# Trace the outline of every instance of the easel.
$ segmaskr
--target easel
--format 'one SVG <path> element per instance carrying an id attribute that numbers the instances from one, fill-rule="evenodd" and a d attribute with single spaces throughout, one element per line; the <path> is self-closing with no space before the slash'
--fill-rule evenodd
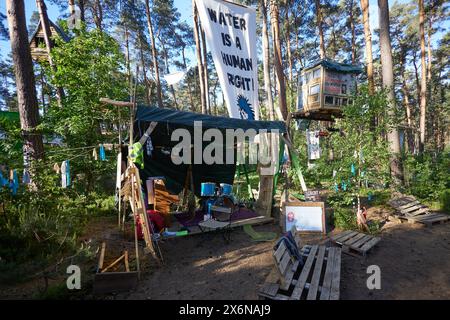
<path id="1" fill-rule="evenodd" d="M 157 241 L 152 239 L 152 234 L 154 234 L 153 226 L 148 220 L 145 208 L 146 208 L 141 187 L 141 181 L 138 168 L 136 166 L 131 160 L 130 156 L 128 156 L 128 166 L 125 173 L 121 177 L 121 186 L 123 180 L 123 186 L 119 191 L 119 202 L 124 201 L 129 201 L 133 213 L 134 223 L 134 228 L 135 244 L 137 268 L 139 274 L 140 274 L 139 251 L 137 228 L 137 218 L 138 216 L 141 225 L 146 247 L 145 251 L 150 253 L 155 260 L 160 264 L 163 262 L 162 255 Z M 133 147 L 133 136 L 134 114 L 136 106 L 136 102 L 129 102 L 117 101 L 106 98 L 101 98 L 100 102 L 113 105 L 119 107 L 126 107 L 130 108 L 130 136 L 129 147 Z M 139 142 L 143 145 L 156 126 L 157 122 L 152 122 Z M 119 222 L 120 224 L 121 213 L 119 210 Z"/>

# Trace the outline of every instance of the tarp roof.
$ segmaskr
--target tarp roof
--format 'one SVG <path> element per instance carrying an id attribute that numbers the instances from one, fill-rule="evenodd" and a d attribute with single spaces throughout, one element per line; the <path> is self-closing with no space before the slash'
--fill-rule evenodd
<path id="1" fill-rule="evenodd" d="M 361 66 L 349 64 L 341 63 L 334 61 L 326 59 L 322 59 L 322 60 L 317 61 L 314 63 L 305 68 L 304 70 L 306 70 L 322 65 L 325 69 L 339 72 L 348 73 L 362 73 L 363 70 Z"/>
<path id="2" fill-rule="evenodd" d="M 190 112 L 154 107 L 138 106 L 136 114 L 136 121 L 153 121 L 182 126 L 194 126 L 194 121 L 201 121 L 203 128 L 234 129 L 241 129 L 245 130 L 250 129 L 271 131 L 272 130 L 277 130 L 281 133 L 286 133 L 286 128 L 285 123 L 280 121 L 253 121 L 231 118 L 220 116 L 214 116 Z"/>
<path id="3" fill-rule="evenodd" d="M 144 168 L 140 170 L 141 180 L 146 181 L 148 177 L 155 177 L 164 176 L 166 180 L 166 187 L 172 194 L 178 194 L 184 187 L 189 166 L 188 164 L 175 165 L 172 161 L 170 153 L 173 147 L 179 143 L 178 141 L 171 141 L 171 136 L 173 131 L 179 128 L 187 129 L 190 132 L 193 139 L 194 121 L 202 121 L 202 131 L 212 128 L 216 128 L 222 131 L 229 129 L 254 129 L 258 132 L 264 129 L 268 131 L 276 130 L 280 133 L 286 133 L 286 128 L 284 122 L 278 121 L 252 121 L 207 115 L 176 110 L 142 106 L 138 106 L 136 114 L 136 120 L 134 128 L 135 136 L 135 141 L 141 138 L 149 126 L 149 123 L 153 121 L 158 123 L 151 135 L 151 141 L 153 146 L 153 150 L 150 157 L 146 151 L 146 146 L 144 146 Z M 195 194 L 200 197 L 201 182 L 207 182 L 224 183 L 233 184 L 236 167 L 236 163 L 229 164 L 225 164 L 225 160 L 226 146 L 223 146 L 224 164 L 192 164 L 192 172 Z M 203 149 L 210 143 L 208 142 L 203 142 Z M 234 149 L 234 158 L 236 162 L 236 149 Z"/>

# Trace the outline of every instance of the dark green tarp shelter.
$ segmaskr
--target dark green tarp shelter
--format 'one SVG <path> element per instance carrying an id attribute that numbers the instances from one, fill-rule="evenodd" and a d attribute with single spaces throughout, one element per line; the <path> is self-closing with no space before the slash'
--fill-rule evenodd
<path id="1" fill-rule="evenodd" d="M 188 171 L 189 165 L 185 164 L 176 165 L 172 162 L 170 153 L 172 148 L 180 142 L 178 141 L 171 141 L 171 136 L 174 130 L 181 128 L 188 130 L 191 135 L 193 144 L 194 130 L 194 121 L 201 121 L 203 132 L 211 128 L 217 128 L 223 132 L 227 129 L 240 129 L 244 130 L 253 129 L 257 131 L 266 130 L 267 132 L 276 131 L 280 133 L 286 133 L 286 128 L 284 122 L 278 121 L 253 121 L 214 116 L 176 110 L 142 106 L 137 106 L 136 117 L 134 129 L 134 141 L 138 141 L 145 132 L 151 122 L 157 122 L 158 124 L 151 135 L 151 139 L 154 149 L 151 156 L 147 156 L 146 147 L 144 144 L 144 168 L 140 170 L 141 180 L 146 181 L 148 177 L 161 176 L 165 177 L 166 188 L 172 193 L 177 194 L 181 192 L 184 187 Z M 233 184 L 236 167 L 236 163 L 232 164 L 192 164 L 192 172 L 195 194 L 199 196 L 202 182 L 209 182 Z M 210 143 L 211 142 L 203 142 L 203 148 Z M 236 149 L 234 159 L 236 159 Z"/>

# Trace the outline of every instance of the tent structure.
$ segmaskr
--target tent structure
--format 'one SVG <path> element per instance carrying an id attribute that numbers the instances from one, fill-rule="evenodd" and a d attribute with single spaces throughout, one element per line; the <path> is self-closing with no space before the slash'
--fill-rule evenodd
<path id="1" fill-rule="evenodd" d="M 174 164 L 171 159 L 171 151 L 180 141 L 171 141 L 172 133 L 177 129 L 186 129 L 191 135 L 193 145 L 194 133 L 194 122 L 201 122 L 202 137 L 205 131 L 212 128 L 219 129 L 223 134 L 227 129 L 242 130 L 254 129 L 257 133 L 264 132 L 277 132 L 281 134 L 287 133 L 285 123 L 280 121 L 253 121 L 214 116 L 182 111 L 143 106 L 137 106 L 134 129 L 134 141 L 138 141 L 144 134 L 151 122 L 157 122 L 157 126 L 150 136 L 153 149 L 150 156 L 146 151 L 146 146 L 144 146 L 144 167 L 140 169 L 141 178 L 144 182 L 148 177 L 164 176 L 166 187 L 172 194 L 178 194 L 183 190 L 190 164 Z M 194 188 L 194 193 L 199 196 L 202 182 L 226 183 L 233 184 L 236 167 L 236 143 L 234 146 L 235 162 L 231 164 L 225 164 L 225 145 L 223 156 L 223 164 L 192 164 L 192 177 Z M 203 142 L 202 151 L 211 142 Z"/>

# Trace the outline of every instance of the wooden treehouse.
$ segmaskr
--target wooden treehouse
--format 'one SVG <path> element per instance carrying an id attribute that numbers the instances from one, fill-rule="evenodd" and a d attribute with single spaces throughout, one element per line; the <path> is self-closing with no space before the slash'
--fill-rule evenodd
<path id="1" fill-rule="evenodd" d="M 30 38 L 29 42 L 31 53 L 33 60 L 37 61 L 41 61 L 48 60 L 48 55 L 45 42 L 44 31 L 40 20 L 35 30 L 32 34 Z M 67 42 L 71 39 L 63 32 L 61 28 L 51 21 L 49 19 L 50 25 L 50 30 L 51 34 L 50 37 L 54 45 L 54 37 L 58 37 Z"/>
<path id="2" fill-rule="evenodd" d="M 293 118 L 315 120 L 332 121 L 334 117 L 338 118 L 342 116 L 342 107 L 352 102 L 351 96 L 355 89 L 356 85 L 356 76 L 363 71 L 359 66 L 348 64 L 344 64 L 329 60 L 321 60 L 302 70 L 300 88 L 297 100 L 297 111 L 292 114 Z"/>

